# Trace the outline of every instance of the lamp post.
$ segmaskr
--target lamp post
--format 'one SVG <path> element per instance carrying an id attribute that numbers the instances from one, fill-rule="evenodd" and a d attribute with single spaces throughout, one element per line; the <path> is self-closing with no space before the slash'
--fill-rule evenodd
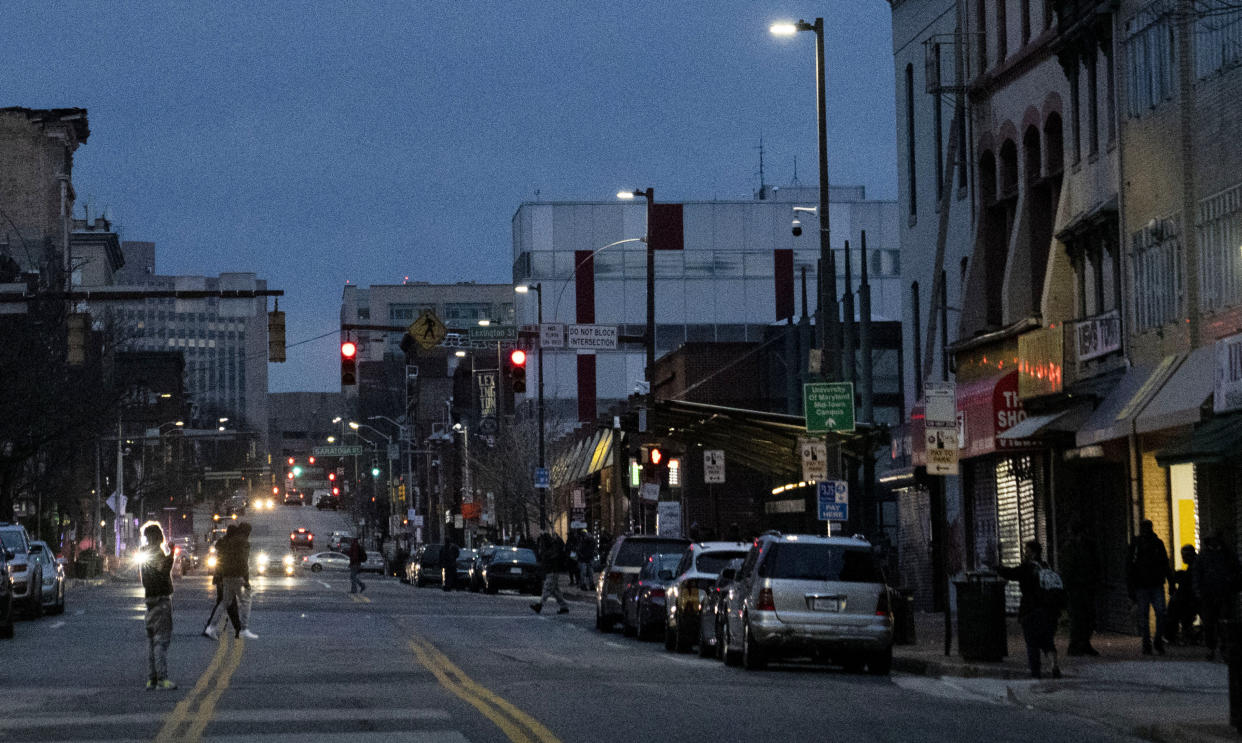
<path id="1" fill-rule="evenodd" d="M 645 333 L 646 349 L 646 368 L 645 375 L 648 387 L 648 398 L 654 400 L 654 379 L 655 343 L 654 250 L 651 234 L 652 217 L 654 200 L 652 187 L 642 190 L 622 191 L 617 194 L 618 198 L 627 200 L 642 196 L 646 199 L 646 227 L 644 241 L 646 245 L 646 329 Z"/>
<path id="2" fill-rule="evenodd" d="M 538 377 L 537 400 L 538 452 L 538 466 L 540 473 L 546 469 L 545 433 L 545 414 L 542 321 L 542 286 L 540 281 L 533 284 L 526 284 L 515 286 L 515 292 L 520 293 L 527 293 L 533 288 L 536 293 L 537 301 L 537 323 L 540 328 L 539 345 L 537 351 L 537 373 Z M 537 487 L 540 491 L 539 498 L 540 523 L 541 529 L 547 529 L 547 488 L 537 483 Z"/>
<path id="3" fill-rule="evenodd" d="M 822 373 L 827 380 L 835 381 L 841 373 L 841 363 L 839 359 L 839 311 L 836 293 L 836 273 L 835 262 L 830 245 L 829 188 L 827 157 L 827 143 L 824 41 L 824 24 L 821 16 L 811 23 L 800 20 L 796 23 L 775 23 L 770 28 L 771 33 L 780 36 L 791 36 L 801 31 L 813 31 L 816 36 L 816 93 L 817 101 L 819 196 L 818 215 L 820 228 L 819 317 L 817 323 L 817 334 L 822 355 L 821 364 Z"/>

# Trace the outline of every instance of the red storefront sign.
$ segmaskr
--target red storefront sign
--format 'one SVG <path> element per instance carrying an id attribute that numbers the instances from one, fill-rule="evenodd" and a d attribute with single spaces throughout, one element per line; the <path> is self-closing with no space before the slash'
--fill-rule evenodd
<path id="1" fill-rule="evenodd" d="M 957 402 L 960 454 L 961 459 L 989 454 L 999 451 L 1024 450 L 1041 447 L 1038 441 L 1001 439 L 997 437 L 1027 417 L 1027 413 L 1023 408 L 1018 395 L 1018 370 L 1014 370 L 1003 374 L 957 385 Z"/>

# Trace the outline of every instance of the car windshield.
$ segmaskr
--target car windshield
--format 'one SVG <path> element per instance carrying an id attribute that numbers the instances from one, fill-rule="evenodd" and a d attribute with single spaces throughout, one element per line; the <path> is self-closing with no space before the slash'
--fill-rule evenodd
<path id="1" fill-rule="evenodd" d="M 630 567 L 638 567 L 644 564 L 648 558 L 653 555 L 662 553 L 680 555 L 688 545 L 687 540 L 675 539 L 626 539 L 622 544 L 613 563 L 615 566 Z"/>
<path id="2" fill-rule="evenodd" d="M 2 542 L 5 548 L 11 551 L 24 552 L 26 548 L 19 530 L 13 529 L 0 531 L 0 542 Z"/>
<path id="3" fill-rule="evenodd" d="M 665 570 L 673 572 L 680 561 L 681 556 L 678 554 L 662 554 L 656 556 L 651 560 L 645 564 L 643 569 L 644 577 L 653 577 L 658 576 L 660 572 Z"/>
<path id="4" fill-rule="evenodd" d="M 506 549 L 497 549 L 492 556 L 492 561 L 527 562 L 536 562 L 536 557 L 532 550 L 524 548 L 508 548 Z"/>
<path id="5" fill-rule="evenodd" d="M 725 566 L 734 559 L 745 557 L 746 551 L 713 551 L 700 554 L 696 561 L 696 569 L 700 572 L 713 575 L 718 575 Z"/>
<path id="6" fill-rule="evenodd" d="M 766 578 L 844 582 L 884 583 L 883 572 L 869 547 L 847 547 L 833 544 L 780 542 L 773 545 L 760 567 L 759 575 Z"/>

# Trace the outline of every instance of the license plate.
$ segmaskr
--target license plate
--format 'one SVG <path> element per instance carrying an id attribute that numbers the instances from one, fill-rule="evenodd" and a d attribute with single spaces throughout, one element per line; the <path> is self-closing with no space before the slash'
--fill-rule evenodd
<path id="1" fill-rule="evenodd" d="M 812 605 L 813 610 L 831 612 L 840 612 L 843 607 L 843 600 L 838 598 L 814 598 Z"/>
<path id="2" fill-rule="evenodd" d="M 518 567 L 515 567 L 510 569 L 511 574 L 515 574 L 519 575 L 522 573 L 522 569 Z"/>

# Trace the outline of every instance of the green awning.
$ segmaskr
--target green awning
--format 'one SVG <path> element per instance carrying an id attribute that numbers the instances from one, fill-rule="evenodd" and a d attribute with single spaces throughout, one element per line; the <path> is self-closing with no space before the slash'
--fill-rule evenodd
<path id="1" fill-rule="evenodd" d="M 1191 432 L 1156 453 L 1157 463 L 1161 466 L 1169 466 L 1173 464 L 1223 462 L 1238 458 L 1242 451 L 1242 414 L 1232 414 L 1213 418 L 1198 426 Z"/>

